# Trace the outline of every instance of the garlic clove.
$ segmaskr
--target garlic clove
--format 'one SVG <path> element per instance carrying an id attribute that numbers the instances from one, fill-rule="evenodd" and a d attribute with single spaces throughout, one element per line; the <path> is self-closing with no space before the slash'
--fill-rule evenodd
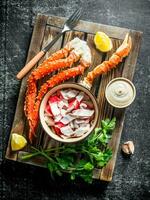
<path id="1" fill-rule="evenodd" d="M 134 147 L 134 143 L 132 141 L 129 141 L 125 142 L 124 145 L 123 143 L 121 148 L 124 153 L 128 155 L 134 154 L 134 150 L 135 148 Z"/>

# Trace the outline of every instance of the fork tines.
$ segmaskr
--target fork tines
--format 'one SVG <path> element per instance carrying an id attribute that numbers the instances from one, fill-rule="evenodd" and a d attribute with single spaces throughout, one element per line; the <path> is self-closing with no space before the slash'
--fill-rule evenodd
<path id="1" fill-rule="evenodd" d="M 82 9 L 80 8 L 76 10 L 70 17 L 66 22 L 67 25 L 71 28 L 73 25 L 74 27 L 76 23 L 77 23 L 81 16 L 81 13 Z"/>

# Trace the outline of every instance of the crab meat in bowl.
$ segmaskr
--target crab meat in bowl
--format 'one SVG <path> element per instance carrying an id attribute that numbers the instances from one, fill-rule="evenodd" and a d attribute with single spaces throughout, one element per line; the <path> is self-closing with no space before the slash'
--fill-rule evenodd
<path id="1" fill-rule="evenodd" d="M 63 139 L 80 137 L 87 133 L 91 127 L 93 123 L 95 112 L 94 106 L 89 96 L 82 91 L 72 88 L 68 89 L 61 89 L 53 93 L 48 99 L 45 106 L 44 111 L 44 119 L 48 127 L 57 135 L 61 138 Z"/>

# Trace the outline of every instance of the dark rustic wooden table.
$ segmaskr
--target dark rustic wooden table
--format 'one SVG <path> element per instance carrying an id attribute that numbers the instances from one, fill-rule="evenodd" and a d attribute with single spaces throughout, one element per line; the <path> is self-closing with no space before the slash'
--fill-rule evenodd
<path id="1" fill-rule="evenodd" d="M 111 199 L 116 200 L 146 200 L 150 199 L 150 149 L 149 145 L 150 141 L 150 136 L 149 132 L 150 128 L 150 112 L 149 99 L 150 91 L 149 87 L 150 83 L 150 19 L 150 0 L 113 0 L 75 0 L 43 0 L 41 1 L 37 0 L 33 1 L 29 0 L 24 1 L 14 0 L 2 0 L 0 3 L 0 39 L 1 43 L 0 54 L 0 167 L 0 199 L 5 200 L 28 200 L 33 199 L 37 200 L 58 199 L 66 199 L 70 200 L 85 199 L 102 199 L 107 200 Z M 47 170 L 24 165 L 4 160 L 5 151 L 14 114 L 20 85 L 20 82 L 15 79 L 15 76 L 22 67 L 24 65 L 33 27 L 34 19 L 37 13 L 51 14 L 61 16 L 67 16 L 79 6 L 83 6 L 84 10 L 82 19 L 90 21 L 134 29 L 143 31 L 143 38 L 141 52 L 138 59 L 134 81 L 137 91 L 137 96 L 135 102 L 127 110 L 126 119 L 121 141 L 133 140 L 135 144 L 135 154 L 129 159 L 125 159 L 119 150 L 114 176 L 112 182 L 108 184 L 96 181 L 91 185 L 87 185 L 79 180 L 73 183 L 64 177 L 52 181 Z"/>

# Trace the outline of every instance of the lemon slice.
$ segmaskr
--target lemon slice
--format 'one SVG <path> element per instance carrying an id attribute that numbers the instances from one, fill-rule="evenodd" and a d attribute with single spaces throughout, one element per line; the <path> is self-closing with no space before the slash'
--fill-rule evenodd
<path id="1" fill-rule="evenodd" d="M 103 32 L 96 32 L 94 39 L 94 43 L 95 43 L 97 49 L 103 52 L 107 52 L 111 50 L 113 46 L 112 43 L 111 39 Z"/>
<path id="2" fill-rule="evenodd" d="M 12 133 L 11 140 L 11 145 L 12 151 L 16 151 L 21 149 L 24 148 L 27 143 L 27 141 L 23 136 L 16 133 Z"/>

